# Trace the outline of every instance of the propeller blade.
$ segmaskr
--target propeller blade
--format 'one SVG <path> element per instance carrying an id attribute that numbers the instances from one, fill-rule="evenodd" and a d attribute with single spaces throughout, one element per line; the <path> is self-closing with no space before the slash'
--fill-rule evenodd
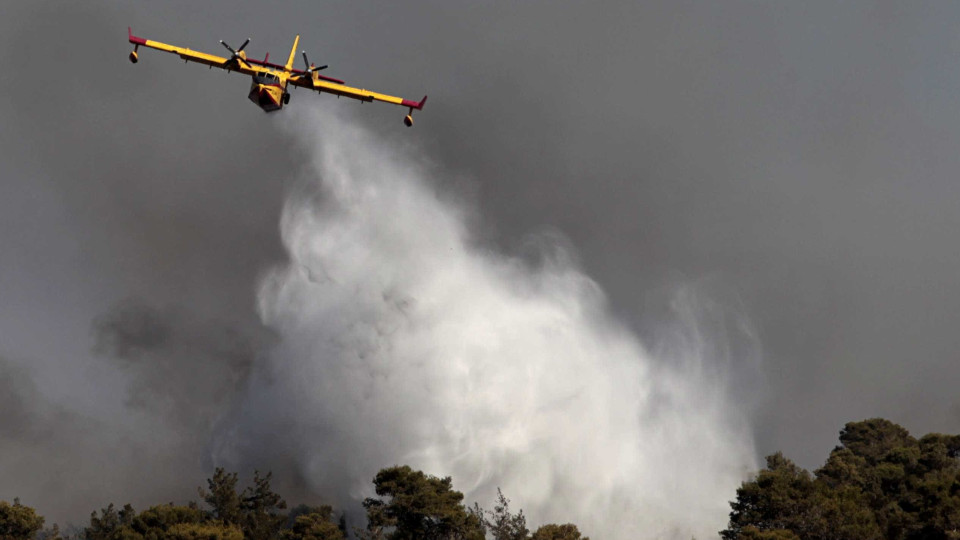
<path id="1" fill-rule="evenodd" d="M 305 66 L 305 74 L 308 74 L 328 68 L 328 65 L 319 66 L 315 66 L 311 65 L 309 61 L 305 51 L 302 51 L 302 56 L 304 60 Z"/>
<path id="2" fill-rule="evenodd" d="M 305 68 L 301 74 L 297 75 L 298 77 L 305 76 L 312 76 L 313 73 L 327 68 L 328 65 L 319 66 L 315 66 L 311 65 L 308 59 L 306 52 L 302 50 L 302 56 L 305 64 Z"/>
<path id="3" fill-rule="evenodd" d="M 223 46 L 231 52 L 231 58 L 226 62 L 234 62 L 241 63 L 249 67 L 250 67 L 248 63 L 241 57 L 239 53 L 249 44 L 251 38 L 247 38 L 247 40 L 243 43 L 239 49 L 235 50 L 222 40 L 219 41 Z"/>

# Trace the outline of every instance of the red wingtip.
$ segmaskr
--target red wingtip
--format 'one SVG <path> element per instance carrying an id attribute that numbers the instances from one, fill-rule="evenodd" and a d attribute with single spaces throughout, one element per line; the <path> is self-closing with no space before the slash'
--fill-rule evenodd
<path id="1" fill-rule="evenodd" d="M 427 99 L 427 96 L 423 96 L 425 97 L 419 102 L 415 102 L 410 100 L 403 99 L 401 105 L 404 106 L 409 107 L 412 109 L 421 110 L 423 107 Z"/>
<path id="2" fill-rule="evenodd" d="M 146 40 L 143 38 L 137 37 L 132 34 L 132 28 L 128 26 L 128 41 L 135 44 L 142 45 L 146 45 Z"/>

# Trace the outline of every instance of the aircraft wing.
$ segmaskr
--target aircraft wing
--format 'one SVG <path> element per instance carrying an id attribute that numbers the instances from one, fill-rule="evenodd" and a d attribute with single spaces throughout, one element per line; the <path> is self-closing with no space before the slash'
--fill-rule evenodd
<path id="1" fill-rule="evenodd" d="M 163 43 L 139 37 L 133 35 L 132 30 L 128 28 L 129 43 L 176 54 L 186 61 L 195 62 L 232 71 L 237 71 L 246 74 L 253 74 L 269 70 L 255 65 L 250 60 L 240 61 L 235 61 L 229 58 L 225 58 Z M 136 57 L 131 56 L 132 61 Z"/>
<path id="2" fill-rule="evenodd" d="M 411 109 L 421 110 L 426 100 L 426 96 L 419 102 L 344 85 L 317 74 L 316 78 L 304 74 L 290 79 L 290 84 L 322 93 L 327 93 L 350 98 L 365 102 L 380 101 L 407 107 Z"/>

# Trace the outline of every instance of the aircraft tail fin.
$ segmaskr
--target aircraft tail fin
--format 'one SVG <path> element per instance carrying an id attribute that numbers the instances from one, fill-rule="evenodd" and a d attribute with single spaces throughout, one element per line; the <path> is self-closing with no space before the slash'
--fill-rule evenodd
<path id="1" fill-rule="evenodd" d="M 299 41 L 300 37 L 298 34 L 295 38 L 293 45 L 291 49 L 289 57 L 284 67 L 287 71 L 291 71 L 292 69 L 296 51 Z"/>

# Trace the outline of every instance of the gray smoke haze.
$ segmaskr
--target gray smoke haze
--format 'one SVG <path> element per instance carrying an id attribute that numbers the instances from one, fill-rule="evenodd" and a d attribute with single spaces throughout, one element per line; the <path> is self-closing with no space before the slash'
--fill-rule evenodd
<path id="1" fill-rule="evenodd" d="M 120 304 L 96 321 L 96 350 L 100 355 L 113 361 L 120 370 L 131 375 L 127 385 L 127 406 L 146 411 L 177 426 L 177 434 L 186 441 L 204 441 L 215 426 L 215 421 L 229 410 L 238 391 L 242 390 L 258 355 L 270 344 L 269 333 L 261 328 L 240 329 L 217 320 L 199 322 L 189 313 L 174 309 L 159 309 L 129 301 Z"/>
<path id="2" fill-rule="evenodd" d="M 218 40 L 253 38 L 249 51 L 282 56 L 296 32 L 313 59 L 351 83 L 430 101 L 414 129 L 404 130 L 397 110 L 296 92 L 286 116 L 306 114 L 310 107 L 345 108 L 392 145 L 411 140 L 459 195 L 474 200 L 477 243 L 499 253 L 523 254 L 530 232 L 556 231 L 568 240 L 584 271 L 606 294 L 615 317 L 642 337 L 655 363 L 678 345 L 670 336 L 694 320 L 709 336 L 752 335 L 763 345 L 759 368 L 749 339 L 709 347 L 748 362 L 718 363 L 745 404 L 728 413 L 751 417 L 758 455 L 781 449 L 809 468 L 820 464 L 845 421 L 883 415 L 916 432 L 960 432 L 958 333 L 960 250 L 956 248 L 960 122 L 957 24 L 960 8 L 951 4 L 688 2 L 529 3 L 345 3 L 279 2 L 271 6 L 178 2 L 132 7 L 103 3 L 10 3 L 0 23 L 0 77 L 9 96 L 0 102 L 0 345 L 13 414 L 4 414 L 1 499 L 20 496 L 53 520 L 80 520 L 93 508 L 143 495 L 143 503 L 189 497 L 212 465 L 217 429 L 200 436 L 233 402 L 250 366 L 217 345 L 225 331 L 245 336 L 247 358 L 257 359 L 264 343 L 255 298 L 260 276 L 286 258 L 277 230 L 284 196 L 310 156 L 277 117 L 267 117 L 244 99 L 247 81 L 146 50 L 135 67 L 126 62 L 125 26 L 149 37 L 215 53 Z M 175 336 L 135 357 L 97 352 L 98 321 L 116 319 L 132 297 Z M 225 394 L 213 399 L 201 388 L 163 389 L 161 375 L 190 362 Z M 170 396 L 197 404 L 210 416 L 185 423 L 158 405 Z M 308 494 L 310 483 L 288 464 L 287 481 Z M 234 365 L 225 381 L 212 381 L 209 374 Z"/>

